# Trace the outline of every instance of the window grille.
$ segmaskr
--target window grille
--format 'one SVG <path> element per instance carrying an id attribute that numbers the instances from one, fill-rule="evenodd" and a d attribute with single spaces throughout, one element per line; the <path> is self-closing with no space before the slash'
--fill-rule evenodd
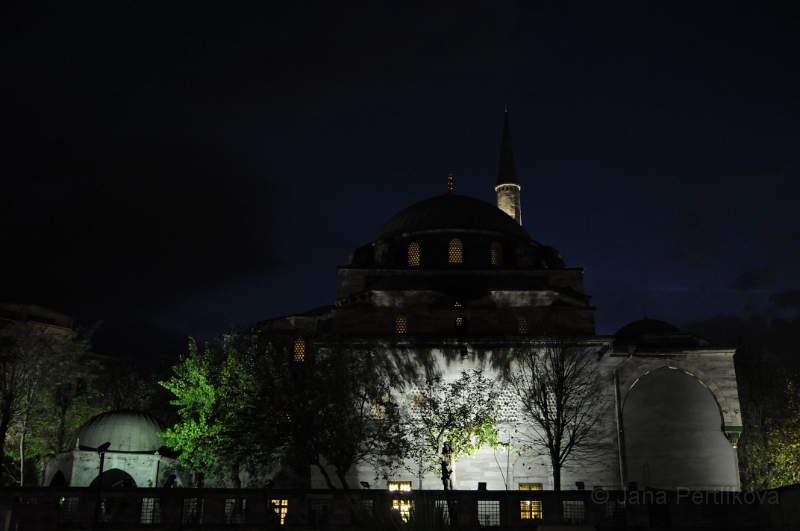
<path id="1" fill-rule="evenodd" d="M 519 316 L 517 320 L 518 335 L 519 334 L 528 334 L 528 322 L 526 316 Z"/>
<path id="2" fill-rule="evenodd" d="M 388 393 L 384 393 L 381 398 L 374 401 L 371 407 L 371 419 L 377 421 L 388 420 L 388 416 L 386 412 L 386 404 L 389 400 L 389 396 Z"/>
<path id="3" fill-rule="evenodd" d="M 445 523 L 450 523 L 450 512 L 451 506 L 455 514 L 457 510 L 457 500 L 435 500 L 435 506 L 438 512 L 440 509 L 444 519 Z"/>
<path id="4" fill-rule="evenodd" d="M 203 504 L 203 498 L 184 498 L 183 502 L 182 523 L 187 524 L 202 524 Z"/>
<path id="5" fill-rule="evenodd" d="M 542 500 L 520 500 L 520 516 L 522 520 L 542 519 L 543 515 Z M 544 486 L 540 483 L 519 483 L 519 491 L 542 491 Z"/>
<path id="6" fill-rule="evenodd" d="M 373 499 L 361 499 L 360 502 L 360 506 L 362 510 L 367 516 L 372 517 L 374 514 L 373 503 Z"/>
<path id="7" fill-rule="evenodd" d="M 455 238 L 450 241 L 449 246 L 449 263 L 454 264 L 461 264 L 463 260 L 463 246 L 461 240 L 457 238 Z"/>
<path id="8" fill-rule="evenodd" d="M 293 360 L 296 362 L 301 362 L 305 361 L 305 357 L 306 347 L 304 339 L 296 339 L 294 343 L 294 355 Z"/>
<path id="9" fill-rule="evenodd" d="M 161 523 L 161 500 L 158 498 L 142 498 L 140 517 L 140 524 L 156 524 Z"/>
<path id="10" fill-rule="evenodd" d="M 66 498 L 60 498 L 59 503 L 59 523 L 65 524 L 73 522 L 77 514 L 79 498 L 75 497 L 68 497 Z"/>
<path id="11" fill-rule="evenodd" d="M 422 414 L 422 409 L 426 401 L 426 397 L 423 391 L 418 388 L 412 388 L 407 396 L 410 396 L 410 400 L 408 404 L 410 411 L 410 415 L 411 419 L 417 421 L 421 420 Z"/>
<path id="12" fill-rule="evenodd" d="M 464 318 L 463 316 L 460 316 L 456 317 L 455 325 L 457 328 L 461 328 L 464 324 Z"/>
<path id="13" fill-rule="evenodd" d="M 416 242 L 412 242 L 408 247 L 408 267 L 416 267 L 420 266 L 420 245 Z"/>
<path id="14" fill-rule="evenodd" d="M 243 498 L 225 499 L 225 520 L 226 524 L 244 524 L 245 522 L 246 499 Z"/>
<path id="15" fill-rule="evenodd" d="M 706 504 L 701 503 L 699 504 L 693 503 L 691 506 L 691 520 L 692 526 L 700 527 L 713 526 L 712 507 Z"/>
<path id="16" fill-rule="evenodd" d="M 519 414 L 519 399 L 513 390 L 509 389 L 503 389 L 499 394 L 497 403 L 498 415 L 498 420 L 507 422 L 516 421 Z"/>
<path id="17" fill-rule="evenodd" d="M 500 504 L 499 500 L 478 500 L 478 515 L 479 525 L 484 526 L 500 526 Z"/>
<path id="18" fill-rule="evenodd" d="M 392 502 L 392 510 L 398 511 L 399 514 L 403 522 L 406 523 L 409 521 L 412 504 L 411 500 L 394 499 Z"/>
<path id="19" fill-rule="evenodd" d="M 403 316 L 398 316 L 396 319 L 396 323 L 395 330 L 396 334 L 407 334 L 408 329 L 407 324 L 407 319 Z"/>
<path id="20" fill-rule="evenodd" d="M 285 524 L 285 518 L 288 512 L 288 500 L 284 499 L 272 499 L 271 502 L 275 514 L 278 515 L 279 522 L 280 526 Z"/>
<path id="21" fill-rule="evenodd" d="M 309 499 L 308 502 L 310 521 L 314 523 L 321 524 L 326 520 L 330 512 L 330 499 Z"/>
<path id="22" fill-rule="evenodd" d="M 584 502 L 580 500 L 568 500 L 566 501 L 562 501 L 563 516 L 564 524 L 571 525 L 580 525 L 585 523 L 585 511 Z"/>
<path id="23" fill-rule="evenodd" d="M 491 246 L 491 266 L 503 266 L 503 258 L 502 245 L 498 242 L 494 242 Z"/>
<path id="24" fill-rule="evenodd" d="M 606 520 L 607 526 L 614 527 L 614 528 L 625 527 L 627 523 L 625 505 L 625 499 L 621 500 L 610 500 L 606 502 Z"/>

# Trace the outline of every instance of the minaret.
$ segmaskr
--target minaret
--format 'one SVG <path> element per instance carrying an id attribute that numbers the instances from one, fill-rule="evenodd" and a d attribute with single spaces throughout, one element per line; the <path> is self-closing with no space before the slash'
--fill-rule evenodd
<path id="1" fill-rule="evenodd" d="M 511 140 L 508 113 L 508 105 L 506 105 L 503 135 L 499 166 L 496 185 L 495 189 L 497 194 L 497 204 L 498 208 L 505 212 L 521 225 L 521 214 L 520 187 L 516 171 Z"/>

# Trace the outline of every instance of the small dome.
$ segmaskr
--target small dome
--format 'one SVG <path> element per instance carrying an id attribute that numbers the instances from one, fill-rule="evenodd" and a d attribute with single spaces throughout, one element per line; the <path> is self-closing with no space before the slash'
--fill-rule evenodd
<path id="1" fill-rule="evenodd" d="M 507 214 L 495 206 L 478 199 L 459 195 L 449 192 L 444 195 L 426 199 L 408 207 L 397 214 L 381 229 L 375 238 L 377 242 L 399 234 L 433 230 L 461 229 L 472 230 L 485 230 L 506 233 L 531 239 L 526 230 Z"/>
<path id="2" fill-rule="evenodd" d="M 621 328 L 614 334 L 616 338 L 622 338 L 634 336 L 651 335 L 664 335 L 681 334 L 681 331 L 673 325 L 664 321 L 646 318 L 628 324 Z"/>
<path id="3" fill-rule="evenodd" d="M 94 449 L 107 442 L 111 443 L 108 450 L 112 452 L 155 452 L 164 444 L 158 434 L 166 429 L 164 425 L 154 417 L 146 413 L 133 410 L 117 410 L 103 413 L 92 418 L 83 425 L 75 434 L 70 441 L 68 449 L 73 449 L 77 441 L 81 448 Z"/>

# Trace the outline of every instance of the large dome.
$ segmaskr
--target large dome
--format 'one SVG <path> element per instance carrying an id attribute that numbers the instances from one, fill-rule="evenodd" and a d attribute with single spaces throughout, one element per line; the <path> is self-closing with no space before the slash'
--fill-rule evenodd
<path id="1" fill-rule="evenodd" d="M 462 229 L 495 231 L 530 238 L 526 230 L 507 214 L 495 206 L 481 200 L 448 192 L 444 195 L 435 197 L 421 201 L 401 211 L 385 224 L 376 236 L 375 241 L 383 240 L 399 234 L 433 230 Z"/>
<path id="2" fill-rule="evenodd" d="M 81 448 L 94 449 L 107 442 L 111 443 L 108 450 L 114 452 L 155 452 L 164 444 L 158 434 L 166 429 L 164 425 L 154 417 L 146 413 L 132 410 L 117 410 L 103 413 L 92 418 L 88 421 L 75 433 L 68 447 L 70 449 L 74 448 L 77 441 Z"/>

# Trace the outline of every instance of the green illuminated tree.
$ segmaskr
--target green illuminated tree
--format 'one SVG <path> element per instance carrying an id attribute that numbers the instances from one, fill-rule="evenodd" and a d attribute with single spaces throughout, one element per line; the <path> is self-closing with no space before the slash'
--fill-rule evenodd
<path id="1" fill-rule="evenodd" d="M 452 490 L 454 481 L 454 469 L 457 459 L 464 455 L 473 455 L 484 445 L 496 446 L 498 437 L 497 424 L 497 408 L 498 392 L 493 382 L 482 375 L 481 371 L 472 370 L 463 372 L 458 380 L 447 382 L 440 377 L 433 378 L 420 387 L 418 392 L 410 396 L 410 416 L 407 420 L 405 429 L 410 442 L 409 456 L 413 458 L 417 470 L 409 469 L 421 478 L 427 473 L 434 472 L 440 476 L 445 490 Z"/>
<path id="2" fill-rule="evenodd" d="M 342 488 L 348 488 L 347 473 L 358 463 L 368 463 L 378 470 L 388 470 L 403 456 L 404 439 L 396 421 L 398 407 L 391 397 L 389 380 L 372 353 L 333 341 L 314 347 L 309 339 L 304 358 L 296 361 L 287 348 L 277 346 L 270 336 L 253 332 L 236 332 L 209 346 L 202 353 L 192 341 L 189 352 L 174 369 L 176 375 L 162 384 L 174 394 L 181 421 L 166 431 L 167 445 L 182 452 L 181 461 L 201 472 L 217 476 L 229 476 L 237 483 L 240 470 L 249 467 L 267 467 L 277 460 L 295 464 L 307 474 L 309 465 L 315 465 L 331 488 L 337 488 L 326 467 L 331 466 Z"/>

